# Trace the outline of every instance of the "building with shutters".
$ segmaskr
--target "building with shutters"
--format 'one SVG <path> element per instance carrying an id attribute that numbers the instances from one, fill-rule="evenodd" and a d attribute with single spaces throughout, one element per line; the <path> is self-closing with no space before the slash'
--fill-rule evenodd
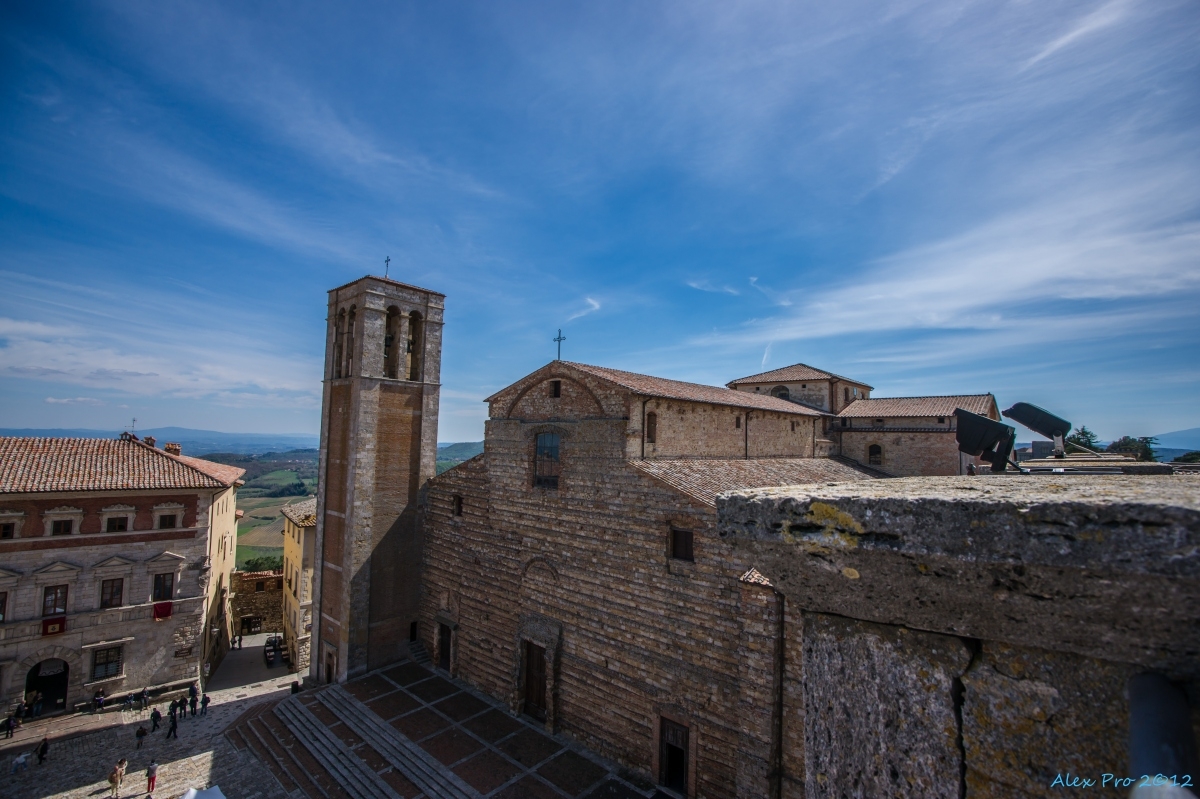
<path id="1" fill-rule="evenodd" d="M 99 689 L 109 696 L 180 686 L 206 676 L 218 664 L 229 646 L 229 575 L 234 565 L 236 541 L 236 493 L 244 470 L 183 455 L 176 444 L 157 448 L 153 439 L 124 434 L 119 440 L 86 439 L 0 438 L 0 709 L 12 709 L 25 695 L 43 694 L 43 713 L 61 712 L 89 702 Z"/>
<path id="2" fill-rule="evenodd" d="M 281 510 L 284 517 L 283 590 L 283 624 L 285 644 L 289 652 L 289 661 L 293 670 L 304 673 L 309 670 L 313 596 L 313 576 L 315 549 L 316 498 L 312 498 L 286 506 Z"/>

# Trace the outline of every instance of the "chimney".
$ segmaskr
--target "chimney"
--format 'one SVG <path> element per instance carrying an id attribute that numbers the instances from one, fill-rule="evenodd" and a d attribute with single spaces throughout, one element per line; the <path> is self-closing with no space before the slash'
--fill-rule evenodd
<path id="1" fill-rule="evenodd" d="M 155 447 L 156 443 L 156 439 L 152 436 L 146 436 L 142 439 L 144 443 L 151 447 Z"/>
<path id="2" fill-rule="evenodd" d="M 181 455 L 181 446 L 179 443 L 171 442 L 166 442 L 163 447 L 163 449 L 166 453 L 178 456 Z"/>

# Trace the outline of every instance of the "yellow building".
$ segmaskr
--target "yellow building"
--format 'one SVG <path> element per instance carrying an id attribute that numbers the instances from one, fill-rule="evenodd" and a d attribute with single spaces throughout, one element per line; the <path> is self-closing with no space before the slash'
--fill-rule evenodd
<path id="1" fill-rule="evenodd" d="M 309 668 L 312 621 L 313 568 L 315 551 L 316 497 L 282 508 L 284 518 L 284 567 L 283 618 L 284 636 L 292 670 L 304 673 Z"/>

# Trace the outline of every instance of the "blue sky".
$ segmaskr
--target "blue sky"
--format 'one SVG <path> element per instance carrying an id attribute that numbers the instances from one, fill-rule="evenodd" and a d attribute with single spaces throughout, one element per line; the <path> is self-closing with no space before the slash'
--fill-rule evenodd
<path id="1" fill-rule="evenodd" d="M 711 384 L 799 361 L 868 381 L 880 396 L 994 391 L 1000 402 L 1035 401 L 1108 437 L 1200 427 L 1200 6 L 1191 0 L 1081 2 L 713 3 L 209 3 L 3 4 L 0 24 L 0 426 L 123 427 L 176 425 L 233 431 L 317 431 L 326 290 L 392 263 L 392 277 L 447 293 L 441 441 L 481 439 L 487 395 L 552 359 L 556 329 L 565 331 L 564 358 Z"/>

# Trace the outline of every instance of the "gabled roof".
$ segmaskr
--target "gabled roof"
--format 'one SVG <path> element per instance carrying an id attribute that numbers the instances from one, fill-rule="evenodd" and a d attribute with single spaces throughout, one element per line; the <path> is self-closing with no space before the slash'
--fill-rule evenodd
<path id="1" fill-rule="evenodd" d="M 820 416 L 825 415 L 818 410 L 774 397 L 736 391 L 731 389 L 692 383 L 644 375 L 603 367 L 564 361 L 558 363 L 611 382 L 642 396 L 698 402 L 719 405 L 757 409 L 806 416 Z"/>
<path id="2" fill-rule="evenodd" d="M 185 456 L 174 456 L 139 441 L 126 439 L 34 438 L 0 437 L 0 493 L 24 493 L 78 491 L 117 491 L 163 489 L 217 489 L 231 487 L 246 470 Z"/>
<path id="3" fill-rule="evenodd" d="M 704 504 L 715 508 L 715 496 L 723 492 L 749 488 L 759 488 L 814 483 L 842 482 L 874 479 L 871 473 L 842 462 L 824 458 L 714 459 L 686 459 L 653 459 L 628 461 L 634 468 L 671 486 Z"/>
<path id="4" fill-rule="evenodd" d="M 739 384 L 752 383 L 781 383 L 803 381 L 812 381 L 839 380 L 870 389 L 874 388 L 860 381 L 848 378 L 801 363 L 729 381 L 726 385 L 732 388 Z"/>
<path id="5" fill-rule="evenodd" d="M 316 527 L 316 509 L 317 501 L 315 496 L 303 501 L 285 506 L 281 509 L 283 514 L 298 527 Z"/>
<path id="6" fill-rule="evenodd" d="M 840 412 L 837 416 L 850 418 L 925 417 L 947 417 L 953 415 L 955 409 L 960 408 L 984 416 L 991 416 L 993 411 L 997 408 L 994 397 L 989 393 L 979 395 L 962 395 L 860 399 L 854 401 Z"/>

